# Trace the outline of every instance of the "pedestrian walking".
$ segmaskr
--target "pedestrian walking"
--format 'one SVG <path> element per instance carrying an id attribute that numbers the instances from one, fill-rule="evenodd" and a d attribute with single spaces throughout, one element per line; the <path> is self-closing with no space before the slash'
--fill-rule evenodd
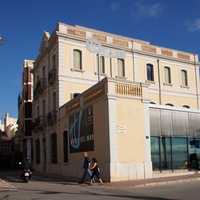
<path id="1" fill-rule="evenodd" d="M 83 173 L 80 183 L 84 183 L 87 177 L 91 177 L 92 174 L 89 168 L 90 160 L 89 160 L 87 152 L 86 152 L 82 155 L 84 156 L 83 165 L 83 171 L 84 169 Z"/>
<path id="2" fill-rule="evenodd" d="M 96 159 L 97 158 L 92 158 L 92 160 L 90 166 L 90 170 L 92 171 L 91 180 L 90 178 L 90 183 L 94 183 L 93 182 L 95 179 L 95 177 L 98 179 L 101 184 L 103 184 L 103 182 L 100 176 L 100 169 L 98 165 L 98 163 Z"/>

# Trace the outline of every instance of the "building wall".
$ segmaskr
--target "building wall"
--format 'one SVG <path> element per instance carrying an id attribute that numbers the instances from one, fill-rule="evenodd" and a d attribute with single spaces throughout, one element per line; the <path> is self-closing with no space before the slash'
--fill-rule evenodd
<path id="1" fill-rule="evenodd" d="M 149 143 L 145 137 L 149 137 L 147 128 L 148 120 L 145 104 L 149 102 L 163 105 L 168 104 L 172 104 L 177 107 L 181 107 L 186 105 L 192 108 L 199 108 L 200 89 L 198 71 L 199 70 L 198 57 L 196 54 L 165 48 L 153 45 L 147 42 L 121 36 L 78 26 L 70 26 L 59 22 L 53 34 L 44 33 L 39 54 L 34 65 L 34 89 L 38 81 L 47 78 L 47 87 L 33 100 L 33 117 L 35 121 L 38 117 L 45 120 L 34 133 L 34 141 L 39 138 L 42 152 L 43 138 L 46 138 L 46 163 L 44 168 L 44 156 L 41 151 L 41 163 L 36 165 L 35 159 L 34 164 L 36 169 L 44 172 L 68 175 L 68 171 L 72 176 L 81 174 L 80 168 L 75 170 L 73 165 L 80 166 L 81 162 L 82 153 L 74 154 L 69 154 L 69 164 L 63 164 L 63 143 L 62 132 L 66 128 L 69 113 L 63 113 L 64 108 L 72 98 L 72 93 L 82 93 L 102 79 L 108 77 L 112 79 L 112 83 L 108 84 L 108 94 L 106 101 L 102 100 L 94 103 L 95 118 L 100 120 L 95 121 L 95 137 L 96 146 L 99 151 L 101 145 L 108 141 L 106 148 L 109 149 L 108 155 L 100 154 L 96 151 L 90 153 L 91 156 L 97 156 L 103 168 L 108 175 L 104 177 L 112 181 L 151 177 L 151 162 L 149 158 Z M 87 40 L 92 38 L 95 39 L 104 47 L 113 51 L 123 51 L 125 64 L 125 77 L 119 77 L 117 67 L 117 57 L 109 58 L 105 56 L 105 74 L 97 75 L 97 54 L 87 49 Z M 52 133 L 56 133 L 58 138 L 57 145 L 58 163 L 52 165 L 50 155 L 50 137 Z M 73 65 L 73 50 L 78 48 L 82 53 L 82 70 L 75 69 Z M 153 64 L 154 72 L 154 81 L 147 81 L 147 70 L 146 66 L 148 63 Z M 48 79 L 50 71 L 52 73 L 52 59 L 55 54 L 56 58 L 55 71 L 53 71 L 55 78 L 54 83 L 51 85 Z M 171 84 L 166 84 L 164 78 L 164 67 L 167 66 L 171 68 Z M 182 69 L 186 70 L 188 75 L 188 87 L 182 86 L 181 71 Z M 48 125 L 48 113 L 54 112 L 56 116 L 53 126 Z M 142 89 L 142 93 L 138 95 L 132 93 L 140 86 Z M 119 94 L 114 90 L 116 82 L 122 84 L 119 88 Z M 53 106 L 53 93 L 56 93 L 56 106 Z M 99 137 L 101 126 L 105 135 Z M 43 112 L 43 102 L 45 99 L 45 115 Z M 107 124 L 106 118 L 108 121 L 109 127 L 104 127 L 104 123 Z M 45 65 L 45 78 L 43 75 L 43 68 Z M 104 115 L 103 124 L 99 123 Z M 135 88 L 129 91 L 129 86 Z M 106 165 L 109 161 L 109 167 Z M 138 86 L 131 86 L 135 84 Z"/>
<path id="2" fill-rule="evenodd" d="M 49 134 L 42 133 L 38 135 L 34 134 L 34 141 L 39 140 L 42 145 L 42 140 L 45 135 L 47 142 L 47 147 L 48 145 L 47 152 L 48 156 L 46 172 L 52 174 L 57 174 L 70 177 L 80 178 L 82 173 L 83 157 L 83 151 L 75 153 L 70 153 L 70 147 L 68 147 L 68 162 L 64 162 L 64 156 L 63 131 L 69 131 L 69 116 L 74 112 L 81 109 L 79 108 L 66 113 L 66 111 L 70 105 L 77 99 L 74 99 L 60 108 L 59 115 L 59 122 L 55 133 L 57 134 L 57 142 L 58 160 L 55 164 L 51 162 L 51 144 L 50 137 L 54 130 L 49 130 Z M 107 138 L 109 137 L 108 133 L 108 119 L 107 100 L 105 94 L 100 96 L 83 105 L 85 107 L 92 105 L 93 109 L 93 113 L 94 119 L 93 118 L 94 126 L 94 151 L 88 151 L 89 158 L 96 157 L 103 172 L 103 177 L 109 181 L 110 172 L 109 167 L 110 167 L 109 163 L 109 141 Z M 39 164 L 36 163 L 36 152 L 33 154 L 35 155 L 34 162 L 34 168 L 40 171 L 44 171 L 44 165 L 45 165 L 44 161 L 43 146 L 41 145 L 40 153 L 41 160 Z"/>

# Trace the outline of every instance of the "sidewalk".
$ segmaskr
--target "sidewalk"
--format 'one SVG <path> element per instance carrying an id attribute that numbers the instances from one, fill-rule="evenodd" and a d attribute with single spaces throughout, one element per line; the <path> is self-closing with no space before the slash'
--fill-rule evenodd
<path id="1" fill-rule="evenodd" d="M 200 173 L 194 173 L 196 174 L 183 175 L 168 177 L 155 178 L 142 180 L 124 181 L 123 181 L 108 183 L 104 184 L 107 185 L 109 187 L 142 187 L 147 186 L 162 185 L 166 184 L 175 183 L 188 182 L 198 180 L 200 181 Z"/>
<path id="2" fill-rule="evenodd" d="M 119 188 L 128 187 L 139 187 L 150 186 L 167 184 L 174 183 L 188 182 L 198 180 L 200 180 L 200 173 L 197 172 L 197 173 L 182 175 L 178 174 L 173 176 L 159 177 L 149 179 L 133 180 L 126 181 L 108 182 L 103 184 L 104 187 L 117 187 L 115 188 L 121 187 Z M 50 181 L 54 182 L 70 182 L 76 184 L 78 184 L 78 180 L 73 178 L 56 176 L 47 175 L 45 176 L 39 173 L 35 173 L 35 179 L 42 180 Z M 97 185 L 95 184 L 94 184 L 92 185 Z"/>

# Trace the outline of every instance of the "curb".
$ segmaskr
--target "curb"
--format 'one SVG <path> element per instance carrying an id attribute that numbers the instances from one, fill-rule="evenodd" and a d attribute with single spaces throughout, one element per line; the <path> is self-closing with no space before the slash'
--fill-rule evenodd
<path id="1" fill-rule="evenodd" d="M 200 177 L 196 178 L 191 178 L 187 179 L 173 180 L 166 181 L 156 182 L 148 183 L 140 184 L 133 186 L 128 186 L 131 187 L 139 188 L 142 187 L 147 187 L 154 186 L 165 185 L 177 183 L 189 182 L 196 181 L 200 181 Z"/>

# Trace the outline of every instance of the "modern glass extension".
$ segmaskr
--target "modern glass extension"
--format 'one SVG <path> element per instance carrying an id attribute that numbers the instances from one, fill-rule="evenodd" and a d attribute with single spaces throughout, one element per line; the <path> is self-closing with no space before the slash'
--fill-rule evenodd
<path id="1" fill-rule="evenodd" d="M 156 108 L 150 108 L 150 123 L 151 145 L 151 156 L 152 160 L 153 170 L 165 170 L 188 169 L 199 169 L 200 165 L 200 113 L 164 109 Z"/>

